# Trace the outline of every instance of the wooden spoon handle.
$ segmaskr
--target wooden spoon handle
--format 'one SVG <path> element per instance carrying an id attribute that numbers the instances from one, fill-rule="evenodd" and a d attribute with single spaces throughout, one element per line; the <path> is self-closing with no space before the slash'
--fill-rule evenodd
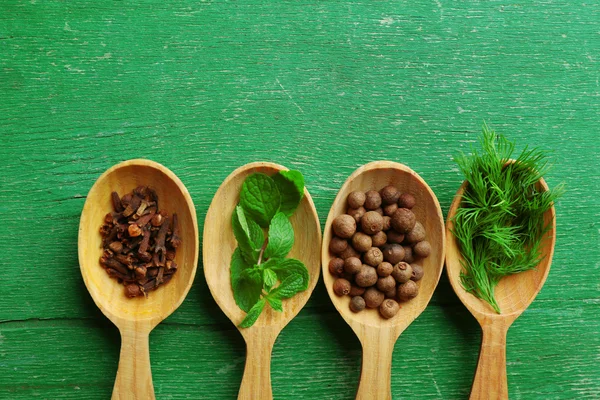
<path id="1" fill-rule="evenodd" d="M 496 321 L 482 325 L 483 333 L 478 365 L 475 375 L 470 397 L 471 400 L 501 400 L 508 399 L 508 390 L 506 364 L 506 338 L 509 325 L 501 321 Z"/>
<path id="2" fill-rule="evenodd" d="M 360 381 L 356 397 L 357 400 L 391 400 L 391 368 L 393 351 L 396 338 L 388 337 L 382 330 L 379 335 L 367 335 L 362 342 L 363 351 Z"/>
<path id="3" fill-rule="evenodd" d="M 121 335 L 122 341 L 118 369 L 112 396 L 112 400 L 138 400 L 155 399 L 154 390 L 152 382 L 151 367 L 149 353 L 149 329 L 142 329 L 135 325 L 121 328 Z"/>
<path id="4" fill-rule="evenodd" d="M 257 399 L 266 400 L 270 400 L 273 398 L 272 393 L 270 371 L 272 350 L 276 337 L 273 333 L 266 329 L 262 330 L 257 326 L 252 332 L 245 335 L 247 350 L 246 362 L 238 398 L 242 400 L 253 400 Z"/>

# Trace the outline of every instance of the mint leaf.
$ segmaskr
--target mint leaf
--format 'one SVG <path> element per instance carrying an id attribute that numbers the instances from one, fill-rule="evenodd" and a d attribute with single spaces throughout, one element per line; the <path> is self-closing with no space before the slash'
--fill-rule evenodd
<path id="1" fill-rule="evenodd" d="M 276 183 L 281 195 L 281 202 L 280 211 L 289 217 L 293 214 L 303 197 L 304 193 L 304 177 L 299 171 L 292 170 L 288 171 L 281 171 L 271 177 Z"/>
<path id="2" fill-rule="evenodd" d="M 301 290 L 307 290 L 309 283 L 309 273 L 305 265 L 301 261 L 291 258 L 280 260 L 273 259 L 273 263 L 268 267 L 276 273 L 279 280 L 283 282 L 286 278 L 293 274 L 301 276 L 303 280 Z"/>
<path id="3" fill-rule="evenodd" d="M 239 327 L 244 328 L 248 328 L 252 326 L 256 321 L 262 312 L 264 308 L 265 304 L 265 298 L 261 298 L 248 312 L 248 313 L 244 319 L 240 324 Z"/>
<path id="4" fill-rule="evenodd" d="M 277 281 L 277 277 L 276 273 L 272 270 L 268 268 L 267 268 L 263 270 L 263 275 L 262 277 L 265 289 L 268 291 L 275 285 Z"/>
<path id="5" fill-rule="evenodd" d="M 273 217 L 280 207 L 281 199 L 280 191 L 274 181 L 267 175 L 260 173 L 254 173 L 246 178 L 242 186 L 240 194 L 240 204 L 247 213 L 252 218 L 262 227 L 267 227 Z"/>
<path id="6" fill-rule="evenodd" d="M 281 282 L 279 286 L 270 292 L 269 296 L 280 299 L 284 299 L 292 297 L 297 293 L 304 290 L 303 288 L 304 284 L 304 279 L 301 275 L 293 273 L 295 274 L 291 274 Z"/>
<path id="7" fill-rule="evenodd" d="M 264 243 L 265 239 L 264 233 L 262 229 L 255 221 L 250 218 L 247 218 L 247 222 L 249 230 L 249 236 L 254 248 L 259 252 Z"/>
<path id="8" fill-rule="evenodd" d="M 230 267 L 230 275 L 233 294 L 237 305 L 243 310 L 248 312 L 258 300 L 262 292 L 263 283 L 259 273 L 258 275 L 258 279 L 255 278 L 256 275 L 251 272 L 253 270 L 244 260 L 239 247 L 235 249 L 235 250 L 232 256 Z"/>
<path id="9" fill-rule="evenodd" d="M 273 218 L 269 227 L 268 236 L 268 243 L 264 253 L 265 257 L 269 258 L 276 257 L 284 257 L 288 254 L 292 247 L 294 242 L 294 230 L 289 220 L 285 214 L 279 211 Z"/>
<path id="10" fill-rule="evenodd" d="M 275 310 L 281 312 L 283 311 L 281 299 L 275 297 L 267 296 L 266 298 L 271 307 Z"/>
<path id="11" fill-rule="evenodd" d="M 257 262 L 258 258 L 259 250 L 257 250 L 250 236 L 250 229 L 244 211 L 241 206 L 236 206 L 232 216 L 232 224 L 234 235 L 238 243 L 238 247 L 240 250 L 242 256 L 246 262 L 251 265 Z"/>

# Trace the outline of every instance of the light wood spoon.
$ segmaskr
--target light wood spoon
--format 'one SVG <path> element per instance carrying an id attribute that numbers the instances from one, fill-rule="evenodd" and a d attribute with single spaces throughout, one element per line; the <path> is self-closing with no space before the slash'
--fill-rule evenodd
<path id="1" fill-rule="evenodd" d="M 456 239 L 452 233 L 453 225 L 452 219 L 460 205 L 463 193 L 467 185 L 466 180 L 458 190 L 449 211 L 446 226 L 446 240 L 447 244 L 446 267 L 449 280 L 458 297 L 477 320 L 482 328 L 483 334 L 478 364 L 471 392 L 470 399 L 508 399 L 508 388 L 506 366 L 506 337 L 508 329 L 517 317 L 528 307 L 542 287 L 548 275 L 554 250 L 556 225 L 554 206 L 544 214 L 544 224 L 552 223 L 551 228 L 544 237 L 542 244 L 542 260 L 535 269 L 502 278 L 495 290 L 495 297 L 503 314 L 497 314 L 490 305 L 464 290 L 460 281 L 460 273 L 462 268 L 460 251 Z M 542 178 L 540 185 L 544 190 L 548 190 L 548 186 Z"/>
<path id="2" fill-rule="evenodd" d="M 391 399 L 391 367 L 394 345 L 400 335 L 422 312 L 429 302 L 439 280 L 443 266 L 445 241 L 444 236 L 444 223 L 441 209 L 436 196 L 420 176 L 405 165 L 388 161 L 375 161 L 360 167 L 349 177 L 341 188 L 330 210 L 325 227 L 322 248 L 322 263 L 324 283 L 335 307 L 359 338 L 363 349 L 361 376 L 356 398 L 365 400 L 382 399 Z M 400 303 L 401 307 L 399 313 L 394 317 L 388 320 L 383 319 L 377 310 L 367 309 L 359 313 L 354 313 L 349 309 L 350 296 L 339 297 L 333 291 L 333 283 L 335 279 L 328 270 L 328 264 L 332 256 L 328 248 L 332 235 L 331 225 L 334 218 L 346 212 L 348 194 L 356 190 L 363 191 L 374 190 L 378 191 L 388 185 L 393 185 L 403 193 L 412 193 L 416 199 L 416 205 L 413 210 L 418 220 L 424 225 L 432 250 L 431 255 L 422 262 L 425 273 L 419 284 L 419 293 L 417 297 L 407 302 Z"/>
<path id="3" fill-rule="evenodd" d="M 96 305 L 119 328 L 121 335 L 121 348 L 119 364 L 112 399 L 155 399 L 154 395 L 149 354 L 149 332 L 160 322 L 172 313 L 183 301 L 191 286 L 195 276 L 198 260 L 198 230 L 195 208 L 187 189 L 175 174 L 160 164 L 149 160 L 135 159 L 120 163 L 112 167 L 99 177 L 88 194 L 81 216 L 78 241 L 78 248 L 80 267 L 84 282 Z M 113 211 L 110 192 L 115 191 L 121 196 L 130 192 L 139 185 L 147 185 L 156 190 L 159 200 L 159 208 L 172 214 L 177 212 L 182 243 L 177 250 L 175 261 L 180 266 L 171 281 L 149 293 L 148 298 L 140 297 L 130 299 L 125 296 L 123 286 L 109 276 L 99 263 L 99 259 L 102 253 L 102 242 L 99 230 L 107 213 Z"/>
<path id="4" fill-rule="evenodd" d="M 318 280 L 320 269 L 319 251 L 321 242 L 321 233 L 319 220 L 310 193 L 305 189 L 303 199 L 290 220 L 294 228 L 295 238 L 294 246 L 288 256 L 302 261 L 306 266 L 310 275 L 309 289 L 283 301 L 283 312 L 277 312 L 267 306 L 255 324 L 249 328 L 238 328 L 245 340 L 247 348 L 246 363 L 238 398 L 267 400 L 272 398 L 270 370 L 272 348 L 279 333 L 297 314 L 308 300 Z M 212 295 L 219 306 L 227 316 L 237 327 L 246 315 L 236 304 L 233 295 L 230 278 L 230 263 L 232 254 L 237 245 L 232 229 L 231 218 L 235 207 L 238 203 L 240 190 L 246 177 L 256 172 L 272 175 L 287 168 L 276 164 L 265 162 L 256 162 L 242 166 L 231 173 L 220 186 L 212 201 L 205 220 L 203 246 L 204 273 Z"/>

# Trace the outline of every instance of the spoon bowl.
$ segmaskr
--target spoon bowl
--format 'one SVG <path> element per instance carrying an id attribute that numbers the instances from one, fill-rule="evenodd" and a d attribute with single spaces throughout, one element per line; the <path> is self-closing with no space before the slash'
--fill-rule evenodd
<path id="1" fill-rule="evenodd" d="M 120 361 L 112 399 L 154 399 L 149 357 L 148 337 L 151 330 L 160 322 L 168 316 L 182 303 L 190 288 L 195 276 L 198 259 L 198 230 L 195 209 L 191 198 L 186 188 L 176 175 L 164 166 L 150 160 L 136 159 L 120 163 L 112 167 L 99 177 L 88 194 L 81 216 L 79 229 L 78 248 L 80 267 L 84 282 L 96 305 L 120 330 L 122 338 Z M 112 279 L 100 265 L 99 260 L 102 254 L 102 240 L 99 230 L 106 214 L 112 211 L 111 192 L 115 191 L 121 196 L 141 185 L 146 185 L 155 189 L 159 199 L 159 207 L 170 214 L 177 213 L 182 243 L 177 249 L 175 261 L 179 266 L 171 281 L 150 293 L 148 297 L 126 298 L 123 285 Z"/>
<path id="2" fill-rule="evenodd" d="M 503 314 L 497 314 L 490 305 L 469 293 L 463 287 L 460 280 L 461 264 L 462 258 L 458 242 L 452 233 L 453 227 L 453 218 L 461 204 L 463 194 L 468 184 L 465 180 L 455 195 L 448 214 L 446 226 L 446 269 L 450 283 L 458 297 L 480 324 L 483 331 L 482 343 L 478 365 L 471 393 L 471 399 L 508 399 L 508 387 L 506 371 L 506 337 L 507 331 L 511 324 L 529 306 L 541 289 L 548 275 L 553 255 L 556 236 L 555 210 L 553 205 L 544 215 L 544 224 L 550 224 L 550 228 L 543 237 L 541 247 L 542 260 L 535 269 L 505 277 L 500 281 L 495 290 L 495 297 Z M 546 191 L 550 189 L 542 178 L 539 183 L 540 189 Z"/>
<path id="3" fill-rule="evenodd" d="M 312 198 L 305 187 L 303 199 L 290 219 L 295 235 L 294 244 L 288 256 L 302 261 L 308 269 L 310 278 L 308 288 L 289 299 L 283 300 L 283 312 L 278 312 L 267 306 L 253 326 L 249 328 L 238 327 L 247 314 L 236 305 L 231 287 L 230 272 L 231 257 L 237 245 L 232 229 L 231 218 L 234 210 L 239 201 L 239 194 L 244 180 L 253 173 L 263 173 L 271 176 L 279 171 L 288 169 L 280 165 L 266 162 L 255 162 L 243 166 L 235 170 L 226 178 L 217 191 L 212 201 L 205 220 L 203 246 L 204 273 L 211 293 L 218 305 L 239 330 L 246 341 L 247 349 L 246 364 L 238 399 L 272 399 L 272 392 L 270 378 L 270 367 L 272 347 L 279 333 L 298 313 L 307 302 L 319 278 L 320 266 L 319 252 L 321 241 L 320 224 Z"/>
<path id="4" fill-rule="evenodd" d="M 443 266 L 445 243 L 444 223 L 441 208 L 435 195 L 423 179 L 415 172 L 403 164 L 387 161 L 375 161 L 358 168 L 346 181 L 339 191 L 330 210 L 324 232 L 321 256 L 324 282 L 330 297 L 336 309 L 357 335 L 363 347 L 363 357 L 360 383 L 356 399 L 391 399 L 390 375 L 392 355 L 395 342 L 401 333 L 423 312 L 430 300 L 439 280 Z M 332 235 L 332 222 L 337 216 L 346 213 L 348 195 L 353 191 L 379 190 L 388 185 L 393 185 L 402 192 L 414 194 L 416 205 L 412 210 L 425 228 L 432 250 L 430 256 L 421 261 L 425 274 L 419 282 L 419 295 L 408 302 L 400 303 L 401 308 L 396 316 L 387 320 L 381 317 L 377 310 L 365 310 L 359 313 L 352 312 L 349 307 L 350 296 L 337 296 L 333 291 L 333 283 L 335 279 L 328 270 L 329 261 L 333 258 L 328 248 Z"/>

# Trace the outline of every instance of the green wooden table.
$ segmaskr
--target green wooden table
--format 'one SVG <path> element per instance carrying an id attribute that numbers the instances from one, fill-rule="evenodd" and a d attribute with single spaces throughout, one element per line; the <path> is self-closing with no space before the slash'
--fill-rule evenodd
<path id="1" fill-rule="evenodd" d="M 236 167 L 257 160 L 273 161 L 303 171 L 323 224 L 339 186 L 356 167 L 373 160 L 388 159 L 408 164 L 431 185 L 445 213 L 462 178 L 451 158 L 474 143 L 483 121 L 523 146 L 538 145 L 554 152 L 555 169 L 546 178 L 550 185 L 566 182 L 568 191 L 557 205 L 558 239 L 552 270 L 538 298 L 509 331 L 507 353 L 510 394 L 512 399 L 569 399 L 600 398 L 600 145 L 600 7 L 598 2 L 402 1 L 239 2 L 211 1 L 0 1 L 0 329 L 0 399 L 47 398 L 107 399 L 111 394 L 119 352 L 119 333 L 95 307 L 81 280 L 77 256 L 77 228 L 86 194 L 98 176 L 111 165 L 128 158 L 147 157 L 170 167 L 188 187 L 196 206 L 201 231 L 209 203 L 223 179 Z M 149 336 L 155 392 L 160 399 L 235 399 L 245 361 L 244 340 L 211 298 L 200 264 L 195 282 L 184 304 Z M 468 396 L 480 345 L 480 329 L 453 293 L 444 274 L 429 307 L 400 338 L 395 349 L 392 376 L 394 399 L 464 399 Z M 279 336 L 273 352 L 272 377 L 275 399 L 350 399 L 357 390 L 361 355 L 359 341 L 333 308 L 321 281 L 306 307 Z"/>

